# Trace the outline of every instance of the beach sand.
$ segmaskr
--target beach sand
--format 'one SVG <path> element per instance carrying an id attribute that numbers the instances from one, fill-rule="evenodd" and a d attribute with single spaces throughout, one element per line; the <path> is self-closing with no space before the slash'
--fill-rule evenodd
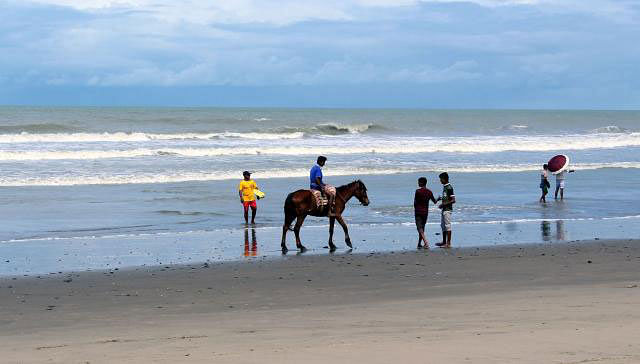
<path id="1" fill-rule="evenodd" d="M 440 363 L 639 363 L 640 355 L 640 241 L 601 241 L 424 251 L 408 251 L 379 254 L 291 255 L 281 260 L 255 259 L 249 262 L 221 263 L 43 275 L 36 277 L 0 277 L 0 363 L 145 363 L 207 362 L 224 363 L 389 363 L 393 362 Z"/>

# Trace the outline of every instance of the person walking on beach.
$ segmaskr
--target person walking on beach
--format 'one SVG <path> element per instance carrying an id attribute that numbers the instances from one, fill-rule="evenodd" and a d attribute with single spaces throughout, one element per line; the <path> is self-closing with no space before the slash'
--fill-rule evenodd
<path id="1" fill-rule="evenodd" d="M 546 203 L 546 195 L 547 195 L 550 184 L 548 180 L 548 164 L 544 164 L 543 167 L 543 171 L 542 169 L 541 176 L 540 187 L 542 191 L 542 194 L 539 200 L 539 202 L 544 203 Z"/>
<path id="2" fill-rule="evenodd" d="M 335 187 L 328 185 L 323 182 L 323 177 L 322 168 L 325 164 L 327 159 L 325 156 L 319 156 L 317 159 L 317 164 L 312 167 L 310 171 L 310 187 L 311 189 L 320 191 L 326 195 L 328 199 L 328 216 L 335 216 L 334 209 L 334 205 L 336 193 Z"/>
<path id="3" fill-rule="evenodd" d="M 447 172 L 442 172 L 439 176 L 440 181 L 443 186 L 443 192 L 442 196 L 438 197 L 438 201 L 442 201 L 438 207 L 442 210 L 441 213 L 442 243 L 436 243 L 437 246 L 443 248 L 451 248 L 452 228 L 452 211 L 453 205 L 456 201 L 453 188 L 449 182 L 449 176 Z"/>
<path id="4" fill-rule="evenodd" d="M 419 249 L 423 248 L 428 249 L 429 245 L 425 233 L 425 227 L 427 222 L 428 216 L 429 201 L 432 201 L 435 205 L 436 201 L 431 190 L 427 189 L 427 179 L 421 176 L 418 180 L 418 184 L 419 188 L 415 191 L 414 202 L 415 221 L 418 232 L 418 241 L 417 248 Z M 422 244 L 424 241 L 424 247 Z"/>
<path id="5" fill-rule="evenodd" d="M 559 199 L 558 198 L 558 192 L 560 192 L 560 199 L 563 200 L 564 195 L 565 181 L 566 173 L 572 173 L 575 171 L 573 170 L 564 170 L 556 174 L 556 183 L 555 196 L 555 200 Z"/>
<path id="6" fill-rule="evenodd" d="M 243 177 L 244 179 L 240 182 L 238 187 L 240 200 L 243 206 L 244 210 L 244 215 L 245 223 L 249 224 L 248 223 L 248 211 L 251 207 L 252 213 L 251 224 L 255 224 L 255 218 L 257 210 L 257 205 L 256 201 L 255 192 L 258 188 L 256 182 L 250 178 L 251 173 L 248 171 L 243 171 Z"/>

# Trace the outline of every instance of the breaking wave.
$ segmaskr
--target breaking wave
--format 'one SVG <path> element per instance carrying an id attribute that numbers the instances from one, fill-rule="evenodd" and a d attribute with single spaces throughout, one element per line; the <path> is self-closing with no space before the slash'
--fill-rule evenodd
<path id="1" fill-rule="evenodd" d="M 605 126 L 590 130 L 589 132 L 592 133 L 596 134 L 615 133 L 627 133 L 631 132 L 628 129 L 620 127 L 616 125 L 608 125 L 610 126 Z"/>
<path id="2" fill-rule="evenodd" d="M 302 132 L 281 134 L 279 133 L 238 133 L 234 132 L 214 133 L 195 133 L 173 134 L 159 134 L 134 132 L 134 133 L 117 132 L 115 133 L 58 133 L 36 134 L 25 133 L 15 134 L 0 134 L 0 143 L 67 143 L 90 142 L 141 142 L 159 140 L 202 140 L 225 139 L 251 139 L 266 140 L 295 139 L 304 137 Z"/>
<path id="3" fill-rule="evenodd" d="M 356 143 L 353 139 L 331 138 L 327 140 L 317 139 L 310 143 L 306 140 L 292 141 L 283 144 L 277 139 L 270 139 L 270 142 L 240 141 L 230 143 L 198 144 L 194 146 L 163 146 L 155 148 L 146 148 L 130 143 L 120 149 L 89 149 L 55 150 L 48 145 L 44 148 L 23 150 L 13 149 L 0 149 L 0 161 L 43 160 L 84 160 L 118 158 L 161 157 L 201 157 L 259 155 L 306 155 L 327 154 L 338 155 L 361 154 L 409 154 L 432 153 L 463 153 L 468 154 L 512 152 L 551 152 L 636 147 L 640 147 L 640 132 L 626 134 L 600 134 L 561 136 L 514 136 L 434 138 L 416 137 L 391 138 L 365 137 L 358 138 Z M 243 137 L 247 138 L 252 136 L 244 134 Z"/>
<path id="4" fill-rule="evenodd" d="M 51 124 L 35 124 L 31 127 L 27 126 L 0 126 L 0 143 L 63 143 L 86 142 L 139 142 L 163 140 L 200 140 L 233 139 L 273 140 L 290 139 L 300 139 L 307 135 L 339 135 L 368 133 L 366 132 L 389 130 L 376 124 L 364 124 L 345 125 L 331 124 L 320 124 L 307 128 L 281 127 L 271 131 L 263 132 L 254 131 L 250 132 L 189 133 L 167 134 L 138 132 L 70 133 L 64 133 L 75 129 L 66 126 Z"/>
<path id="5" fill-rule="evenodd" d="M 388 129 L 384 127 L 376 124 L 360 124 L 346 125 L 330 123 L 325 124 L 319 124 L 312 129 L 312 131 L 315 131 L 320 134 L 330 135 L 353 134 L 358 134 L 375 131 L 382 131 Z"/>
<path id="6" fill-rule="evenodd" d="M 302 133 L 306 136 L 320 136 L 324 135 L 328 136 L 351 135 L 364 134 L 368 133 L 389 131 L 390 129 L 380 125 L 371 123 L 369 124 L 351 124 L 327 123 L 322 123 L 309 127 L 297 127 L 285 126 L 274 129 L 273 131 L 277 133 Z"/>

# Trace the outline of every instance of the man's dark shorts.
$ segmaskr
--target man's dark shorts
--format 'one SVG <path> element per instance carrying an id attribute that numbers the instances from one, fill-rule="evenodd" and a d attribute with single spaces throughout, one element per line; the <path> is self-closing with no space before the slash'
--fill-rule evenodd
<path id="1" fill-rule="evenodd" d="M 424 230 L 428 218 L 428 214 L 415 214 L 415 220 L 416 226 L 418 230 Z"/>

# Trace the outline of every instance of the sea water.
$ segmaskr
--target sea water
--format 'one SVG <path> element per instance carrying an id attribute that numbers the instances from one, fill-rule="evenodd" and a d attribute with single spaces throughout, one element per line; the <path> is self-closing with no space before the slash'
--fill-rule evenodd
<path id="1" fill-rule="evenodd" d="M 283 201 L 289 192 L 308 187 L 308 172 L 319 154 L 329 157 L 324 170 L 326 182 L 337 186 L 360 178 L 367 185 L 371 206 L 362 207 L 353 199 L 345 213 L 357 251 L 408 249 L 415 247 L 412 202 L 418 176 L 426 176 L 435 195 L 442 193 L 438 173 L 448 171 L 458 199 L 454 209 L 454 245 L 467 246 L 599 238 L 638 238 L 640 214 L 640 111 L 388 110 L 165 108 L 54 108 L 0 107 L 0 274 L 228 259 L 279 254 Z M 538 203 L 541 165 L 556 154 L 568 154 L 575 173 L 567 174 L 565 201 L 553 201 L 554 178 L 547 205 Z M 247 169 L 268 197 L 258 202 L 258 223 L 252 230 L 245 227 L 236 186 Z M 327 219 L 308 218 L 302 233 L 306 244 L 320 254 L 327 240 Z M 439 210 L 432 208 L 427 232 L 432 242 L 438 241 Z M 335 241 L 343 247 L 341 229 L 337 226 Z"/>

